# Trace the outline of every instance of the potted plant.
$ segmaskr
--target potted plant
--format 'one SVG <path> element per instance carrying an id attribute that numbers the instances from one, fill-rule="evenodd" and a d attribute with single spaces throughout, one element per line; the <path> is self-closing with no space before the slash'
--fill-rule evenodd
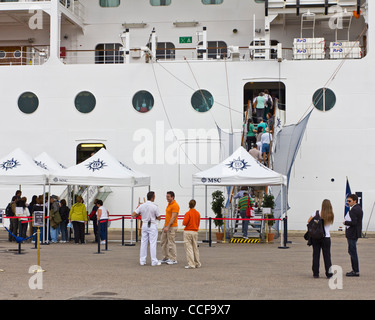
<path id="1" fill-rule="evenodd" d="M 212 193 L 212 195 L 211 209 L 212 209 L 215 215 L 215 217 L 221 219 L 222 217 L 222 208 L 224 208 L 224 203 L 225 199 L 222 191 L 218 190 Z M 224 223 L 223 220 L 214 220 L 214 224 L 218 229 L 218 233 L 217 231 L 216 236 L 218 241 L 222 241 L 224 235 L 222 227 Z"/>
<path id="2" fill-rule="evenodd" d="M 273 210 L 275 205 L 274 196 L 271 194 L 266 194 L 264 195 L 263 204 L 263 208 L 270 208 L 271 213 L 267 215 L 267 219 L 274 219 Z M 269 229 L 268 230 L 268 241 L 273 241 L 274 237 L 274 233 L 271 232 L 271 227 L 274 225 L 275 221 L 273 220 L 268 220 L 267 223 Z"/>

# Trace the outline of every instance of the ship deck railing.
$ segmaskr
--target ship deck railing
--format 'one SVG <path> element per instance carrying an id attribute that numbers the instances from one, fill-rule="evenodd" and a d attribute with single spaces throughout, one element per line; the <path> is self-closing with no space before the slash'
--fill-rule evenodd
<path id="1" fill-rule="evenodd" d="M 185 60 L 192 61 L 221 61 L 225 59 L 228 61 L 253 61 L 302 60 L 322 60 L 345 59 L 359 59 L 349 55 L 332 55 L 329 47 L 325 47 L 322 54 L 316 55 L 308 55 L 296 57 L 295 48 L 282 48 L 282 55 L 278 55 L 276 46 L 265 48 L 250 49 L 249 46 L 237 47 L 236 53 L 231 52 L 230 47 L 213 47 L 208 49 L 216 52 L 208 55 L 206 59 L 193 47 L 185 48 L 163 49 L 157 50 L 156 56 L 156 60 L 162 62 L 180 62 Z M 60 55 L 60 60 L 65 64 L 124 64 L 126 61 L 123 50 L 70 50 L 65 48 L 61 48 Z M 7 52 L 0 49 L 0 66 L 5 65 L 42 65 L 49 59 L 49 46 L 22 46 L 14 52 Z M 152 58 L 150 54 L 138 54 L 139 48 L 130 49 L 130 58 L 129 63 L 148 63 L 152 62 Z M 361 47 L 362 52 L 366 52 L 366 48 Z"/>
<path id="2" fill-rule="evenodd" d="M 75 16 L 80 19 L 83 19 L 85 14 L 85 8 L 79 0 L 59 0 L 61 6 L 65 8 L 65 10 L 69 12 Z M 39 5 L 35 2 L 39 2 L 40 4 L 45 3 L 49 3 L 52 1 L 50 0 L 10 0 L 12 1 L 8 1 L 0 2 L 0 6 L 2 6 L 2 8 L 6 8 L 10 10 L 11 10 L 18 7 L 16 6 L 26 6 L 24 5 L 28 3 L 32 3 L 35 5 Z M 29 8 L 32 9 L 32 7 Z"/>

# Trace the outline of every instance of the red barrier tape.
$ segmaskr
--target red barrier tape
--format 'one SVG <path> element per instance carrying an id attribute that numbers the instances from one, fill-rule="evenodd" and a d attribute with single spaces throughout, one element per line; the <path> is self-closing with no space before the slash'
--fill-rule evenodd
<path id="1" fill-rule="evenodd" d="M 278 218 L 270 219 L 252 218 L 211 218 L 212 221 L 213 220 L 238 220 L 242 221 L 243 220 L 262 221 L 282 221 L 282 219 Z M 126 219 L 131 219 L 132 216 L 130 215 L 110 215 L 113 216 L 120 216 L 125 218 Z M 137 217 L 133 217 L 133 219 L 136 219 L 141 220 L 141 217 L 139 216 Z M 160 215 L 161 219 L 165 219 L 165 215 Z M 178 217 L 178 220 L 182 220 L 184 219 L 183 215 L 182 217 Z M 209 220 L 210 218 L 201 218 L 201 220 Z M 119 220 L 123 218 L 117 218 L 119 219 L 109 220 L 110 221 Z"/>
<path id="2" fill-rule="evenodd" d="M 215 220 L 226 220 L 251 221 L 282 221 L 282 219 L 278 218 L 270 219 L 250 218 L 201 218 L 201 220 L 210 220 L 208 219 Z M 110 219 L 105 219 L 108 221 L 112 221 L 121 220 L 124 216 L 124 219 L 131 219 L 132 217 L 131 215 L 110 215 L 113 216 L 120 216 L 120 218 Z M 4 217 L 2 218 L 14 219 L 27 218 L 31 218 L 26 216 L 22 217 L 21 216 L 19 217 Z M 32 222 L 33 220 L 32 218 L 31 220 L 20 222 L 23 223 Z M 133 217 L 133 220 L 134 219 L 141 220 L 141 219 L 140 215 L 139 217 Z M 182 220 L 185 218 L 183 217 L 178 217 L 178 220 Z M 165 219 L 165 215 L 161 215 L 161 219 Z M 49 219 L 49 216 L 46 216 L 45 219 Z"/>

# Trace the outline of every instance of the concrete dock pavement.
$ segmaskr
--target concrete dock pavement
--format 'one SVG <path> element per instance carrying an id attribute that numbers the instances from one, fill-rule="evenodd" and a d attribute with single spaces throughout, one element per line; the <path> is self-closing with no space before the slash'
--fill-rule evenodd
<path id="1" fill-rule="evenodd" d="M 41 266 L 45 271 L 40 275 L 29 271 L 37 262 L 37 251 L 31 243 L 22 244 L 22 254 L 17 253 L 18 245 L 14 242 L 7 242 L 7 232 L 0 230 L 0 269 L 4 270 L 0 275 L 0 300 L 7 300 L 118 300 L 273 300 L 327 300 L 371 300 L 375 298 L 375 239 L 372 234 L 367 238 L 358 240 L 358 251 L 360 267 L 360 278 L 347 278 L 344 273 L 351 271 L 350 258 L 347 251 L 347 242 L 342 233 L 334 234 L 332 238 L 332 262 L 337 268 L 336 279 L 332 282 L 325 277 L 323 259 L 321 259 L 320 278 L 314 279 L 312 275 L 312 247 L 307 246 L 302 232 L 290 232 L 288 249 L 279 249 L 279 238 L 272 243 L 213 243 L 210 248 L 207 243 L 200 243 L 199 249 L 202 267 L 198 269 L 185 269 L 186 260 L 182 237 L 182 231 L 178 232 L 177 255 L 178 264 L 151 267 L 149 256 L 145 267 L 139 265 L 140 241 L 133 246 L 121 246 L 121 231 L 110 231 L 109 236 L 108 251 L 104 251 L 105 245 L 101 245 L 101 254 L 97 254 L 97 244 L 93 242 L 93 235 L 86 236 L 87 244 L 60 243 L 41 246 L 40 255 Z M 161 248 L 158 244 L 157 255 L 161 259 Z M 200 240 L 205 239 L 205 232 L 200 232 Z M 42 282 L 41 288 L 36 288 L 39 278 Z M 172 286 L 167 279 L 173 279 Z M 129 240 L 129 232 L 125 237 Z"/>

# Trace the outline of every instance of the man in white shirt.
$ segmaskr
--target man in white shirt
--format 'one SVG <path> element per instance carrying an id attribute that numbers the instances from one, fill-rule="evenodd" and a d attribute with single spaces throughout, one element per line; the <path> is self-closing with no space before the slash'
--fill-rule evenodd
<path id="1" fill-rule="evenodd" d="M 151 191 L 147 193 L 147 201 L 139 206 L 133 213 L 133 217 L 141 216 L 142 222 L 143 222 L 142 227 L 141 245 L 140 252 L 140 265 L 145 265 L 146 263 L 148 242 L 150 242 L 150 246 L 151 264 L 152 266 L 161 265 L 161 264 L 156 257 L 157 240 L 158 234 L 157 224 L 156 220 L 160 220 L 160 213 L 158 208 L 156 204 L 154 204 L 155 196 L 155 192 Z"/>
<path id="2" fill-rule="evenodd" d="M 266 164 L 266 153 L 269 159 L 270 146 L 272 139 L 272 134 L 270 133 L 268 128 L 266 128 L 266 132 L 262 134 L 261 138 L 262 148 L 263 159 L 263 163 Z"/>

